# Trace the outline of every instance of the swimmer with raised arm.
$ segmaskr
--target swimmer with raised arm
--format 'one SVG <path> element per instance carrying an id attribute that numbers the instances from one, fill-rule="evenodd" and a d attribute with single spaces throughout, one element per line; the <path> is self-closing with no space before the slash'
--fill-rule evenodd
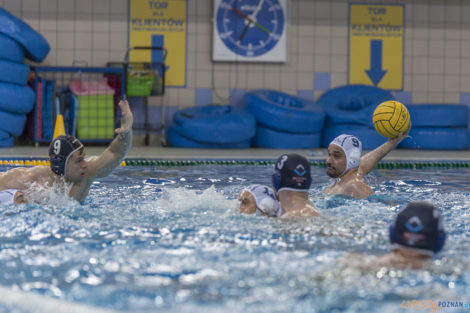
<path id="1" fill-rule="evenodd" d="M 79 140 L 72 136 L 59 136 L 52 140 L 49 147 L 50 167 L 38 166 L 27 168 L 16 168 L 0 174 L 0 190 L 12 189 L 21 190 L 27 190 L 33 183 L 52 188 L 60 188 L 67 191 L 66 185 L 70 187 L 69 196 L 79 201 L 83 201 L 88 194 L 91 185 L 94 180 L 109 175 L 122 161 L 130 150 L 132 143 L 132 132 L 133 116 L 128 103 L 126 100 L 121 100 L 119 104 L 122 114 L 121 127 L 115 130 L 117 135 L 108 147 L 101 155 L 89 158 L 85 158 L 85 149 L 83 145 Z"/>
<path id="2" fill-rule="evenodd" d="M 285 218 L 307 216 L 321 216 L 314 204 L 308 199 L 308 191 L 312 181 L 309 161 L 303 156 L 296 154 L 284 154 L 279 157 L 275 164 L 274 172 L 272 176 L 273 191 L 280 203 L 281 209 L 281 218 Z"/>
<path id="3" fill-rule="evenodd" d="M 368 174 L 383 157 L 384 157 L 404 139 L 408 136 L 410 128 L 401 133 L 395 138 L 390 139 L 380 146 L 361 157 L 362 151 L 362 142 L 356 137 L 351 135 L 343 134 L 335 138 L 330 144 L 328 148 L 328 157 L 326 161 L 326 172 L 328 176 L 334 179 L 333 183 L 324 189 L 324 194 L 345 194 L 357 198 L 364 198 L 373 194 L 373 189 L 364 181 L 364 176 Z"/>

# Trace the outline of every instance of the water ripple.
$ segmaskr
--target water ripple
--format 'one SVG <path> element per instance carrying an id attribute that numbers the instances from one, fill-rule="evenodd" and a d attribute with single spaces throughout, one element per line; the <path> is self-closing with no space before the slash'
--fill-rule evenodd
<path id="1" fill-rule="evenodd" d="M 322 195 L 322 188 L 329 183 L 323 169 L 313 168 L 314 185 L 308 194 L 324 216 L 299 220 L 269 219 L 255 215 L 240 215 L 237 210 L 237 195 L 245 185 L 255 183 L 270 184 L 271 166 L 198 166 L 179 168 L 124 168 L 93 184 L 89 197 L 82 205 L 59 196 L 50 195 L 54 201 L 43 205 L 13 205 L 0 207 L 0 284 L 50 296 L 128 312 L 149 312 L 159 310 L 170 312 L 333 312 L 402 312 L 400 305 L 403 300 L 468 301 L 470 257 L 465 253 L 470 247 L 470 187 L 467 181 L 470 173 L 468 169 L 439 171 L 431 170 L 375 170 L 368 179 L 377 193 L 366 199 L 358 200 L 342 196 Z M 401 270 L 390 268 L 362 269 L 352 264 L 389 252 L 388 226 L 401 206 L 411 200 L 431 201 L 442 209 L 448 235 L 447 244 L 440 256 L 432 260 L 429 268 L 418 270 Z M 0 302 L 0 312 L 23 312 Z M 350 255 L 362 255 L 363 259 L 355 259 Z"/>

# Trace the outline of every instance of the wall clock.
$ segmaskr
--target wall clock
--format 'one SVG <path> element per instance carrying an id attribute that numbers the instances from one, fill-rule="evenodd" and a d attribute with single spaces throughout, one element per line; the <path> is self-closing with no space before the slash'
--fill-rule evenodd
<path id="1" fill-rule="evenodd" d="M 214 0 L 213 59 L 216 61 L 240 61 L 269 62 L 287 62 L 287 0 Z"/>

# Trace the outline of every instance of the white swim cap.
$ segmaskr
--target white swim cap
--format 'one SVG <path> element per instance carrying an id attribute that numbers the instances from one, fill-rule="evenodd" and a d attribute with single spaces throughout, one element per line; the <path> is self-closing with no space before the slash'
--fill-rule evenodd
<path id="1" fill-rule="evenodd" d="M 1 190 L 0 193 L 0 204 L 4 205 L 13 204 L 14 202 L 14 197 L 16 193 L 19 190 L 15 189 L 7 189 L 5 190 Z"/>
<path id="2" fill-rule="evenodd" d="M 351 135 L 343 134 L 335 138 L 331 143 L 340 147 L 344 151 L 346 158 L 347 163 L 346 168 L 340 176 L 340 177 L 344 175 L 349 169 L 360 166 L 359 165 L 362 152 L 362 144 L 360 140 L 356 137 Z"/>
<path id="3" fill-rule="evenodd" d="M 277 217 L 280 215 L 281 211 L 279 202 L 276 200 L 272 188 L 264 185 L 254 184 L 244 189 L 246 191 L 250 193 L 254 198 L 256 203 L 257 209 L 271 217 Z"/>

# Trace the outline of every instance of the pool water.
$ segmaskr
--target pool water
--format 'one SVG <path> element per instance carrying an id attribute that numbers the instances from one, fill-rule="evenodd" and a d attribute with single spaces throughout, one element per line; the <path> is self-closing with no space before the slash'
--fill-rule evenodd
<path id="1" fill-rule="evenodd" d="M 82 205 L 59 194 L 47 193 L 48 203 L 44 205 L 13 205 L 0 207 L 0 285 L 95 307 L 127 312 L 410 312 L 418 310 L 399 307 L 405 300 L 453 301 L 466 303 L 470 301 L 470 198 L 469 169 L 375 170 L 366 178 L 376 192 L 374 196 L 361 200 L 338 196 L 324 196 L 321 191 L 329 182 L 324 169 L 312 168 L 313 184 L 309 196 L 322 214 L 321 218 L 282 220 L 237 213 L 237 195 L 245 185 L 254 183 L 269 184 L 273 166 L 203 165 L 180 167 L 126 167 L 117 169 L 109 176 L 94 183 L 87 199 Z M 347 260 L 349 253 L 379 255 L 390 251 L 388 227 L 399 207 L 411 200 L 424 200 L 432 202 L 441 208 L 448 237 L 444 250 L 431 263 L 430 269 L 404 270 L 389 268 L 362 270 L 349 266 Z M 24 312 L 19 308 L 6 304 L 0 300 L 0 312 Z M 451 308 L 443 312 L 469 312 L 468 308 Z"/>

